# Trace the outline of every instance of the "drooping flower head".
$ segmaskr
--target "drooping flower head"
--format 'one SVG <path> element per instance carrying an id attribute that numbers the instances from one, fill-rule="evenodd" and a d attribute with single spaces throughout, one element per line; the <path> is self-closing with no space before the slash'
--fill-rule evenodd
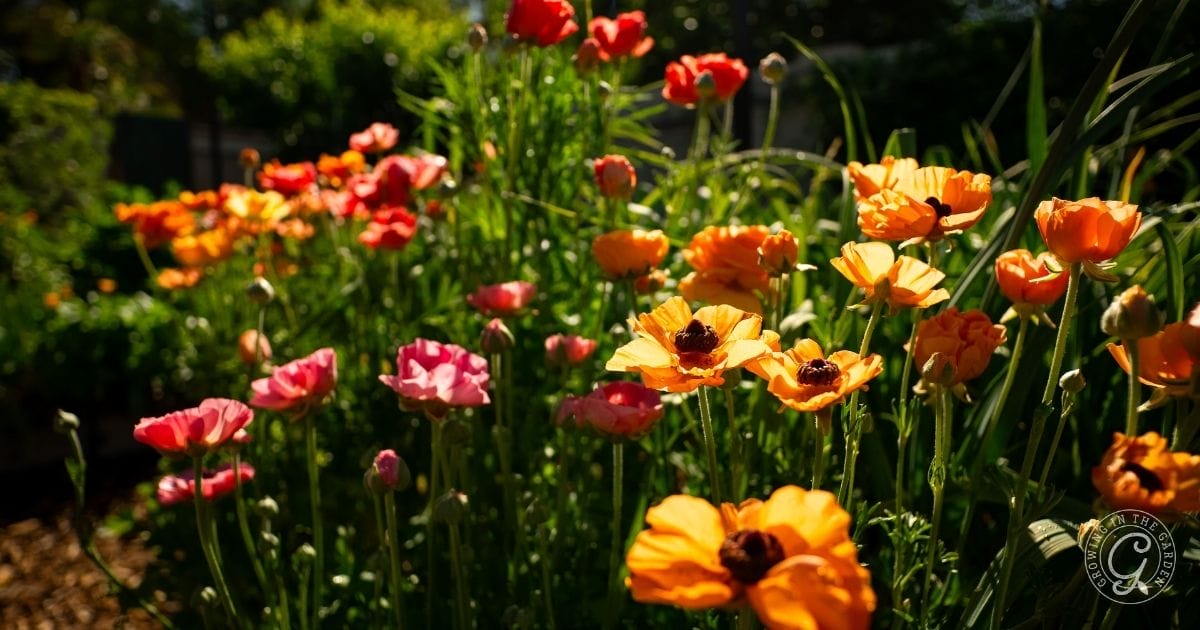
<path id="1" fill-rule="evenodd" d="M 826 357 L 818 343 L 810 339 L 801 339 L 787 352 L 773 352 L 747 364 L 747 369 L 768 382 L 767 390 L 785 405 L 799 411 L 817 413 L 819 417 L 834 405 L 843 402 L 850 393 L 863 388 L 882 371 L 882 359 L 877 353 L 863 357 L 852 351 L 839 350 Z"/>
<path id="2" fill-rule="evenodd" d="M 1167 440 L 1154 431 L 1138 436 L 1127 436 L 1119 432 L 1114 434 L 1113 442 L 1099 465 L 1092 469 L 1092 482 L 1106 503 L 1114 509 L 1135 509 L 1166 517 L 1200 510 L 1200 456 L 1184 452 L 1173 452 L 1167 449 Z"/>
<path id="3" fill-rule="evenodd" d="M 660 395 L 655 391 L 635 382 L 625 381 L 616 381 L 597 388 L 584 397 L 567 397 L 560 408 L 557 419 L 559 424 L 569 417 L 575 418 L 576 426 L 586 427 L 611 440 L 637 439 L 649 432 L 664 413 Z"/>
<path id="4" fill-rule="evenodd" d="M 943 167 L 921 167 L 901 178 L 890 188 L 883 188 L 858 204 L 858 225 L 865 235 L 875 239 L 913 243 L 940 239 L 948 233 L 966 230 L 979 221 L 991 200 L 991 176 Z"/>
<path id="5" fill-rule="evenodd" d="M 696 57 L 684 54 L 678 62 L 668 62 L 665 73 L 665 84 L 662 92 L 664 99 L 679 106 L 694 106 L 700 101 L 701 96 L 696 87 L 697 78 L 706 72 L 713 84 L 711 100 L 718 103 L 728 100 L 739 90 L 749 75 L 749 70 L 740 59 L 727 57 L 724 53 L 712 53 Z"/>
<path id="6" fill-rule="evenodd" d="M 601 16 L 594 17 L 589 25 L 589 31 L 600 47 L 600 59 L 607 62 L 626 56 L 641 57 L 651 49 L 654 42 L 653 38 L 645 36 L 647 25 L 644 11 L 633 11 L 619 14 L 613 19 Z"/>
<path id="7" fill-rule="evenodd" d="M 568 0 L 513 0 L 506 18 L 506 31 L 520 42 L 530 42 L 542 47 L 550 46 L 558 43 L 578 31 L 579 27 L 574 21 L 574 8 Z"/>
<path id="8" fill-rule="evenodd" d="M 291 411 L 297 419 L 313 408 L 322 404 L 333 391 L 337 381 L 337 358 L 334 350 L 328 347 L 320 349 L 308 356 L 276 368 L 270 377 L 255 380 L 251 385 L 254 394 L 249 405 L 279 411 Z"/>
<path id="9" fill-rule="evenodd" d="M 381 122 L 375 122 L 365 129 L 350 136 L 348 143 L 349 148 L 360 153 L 381 153 L 392 149 L 397 143 L 400 131 L 390 124 Z"/>
<path id="10" fill-rule="evenodd" d="M 247 463 L 240 463 L 236 471 L 230 463 L 214 471 L 203 471 L 202 496 L 205 501 L 212 502 L 235 491 L 238 478 L 243 483 L 251 481 L 255 478 L 255 469 Z M 195 476 L 193 470 L 187 470 L 178 475 L 166 475 L 158 483 L 156 495 L 160 504 L 165 507 L 194 501 L 195 495 Z"/>
<path id="11" fill-rule="evenodd" d="M 681 280 L 679 286 L 680 293 L 689 300 L 717 304 L 725 304 L 754 313 L 761 313 L 762 305 L 759 295 L 770 291 L 770 274 L 759 265 L 759 249 L 771 232 L 765 225 L 748 226 L 707 227 L 695 235 L 683 253 L 683 257 L 695 271 Z"/>
<path id="12" fill-rule="evenodd" d="M 592 248 L 593 257 L 609 279 L 620 280 L 644 276 L 661 264 L 669 249 L 669 240 L 661 230 L 648 231 L 637 229 L 630 230 L 617 230 L 600 235 L 593 241 Z"/>
<path id="13" fill-rule="evenodd" d="M 606 155 L 594 161 L 594 178 L 602 196 L 607 198 L 628 199 L 632 194 L 636 186 L 637 180 L 635 169 L 626 157 L 622 155 Z"/>
<path id="14" fill-rule="evenodd" d="M 536 294 L 536 285 L 523 281 L 511 281 L 498 284 L 481 286 L 472 294 L 467 296 L 467 302 L 482 314 L 489 316 L 509 316 L 517 314 L 526 307 Z"/>
<path id="15" fill-rule="evenodd" d="M 919 168 L 918 162 L 911 158 L 903 158 L 897 159 L 892 156 L 884 156 L 878 164 L 865 164 L 852 160 L 847 166 L 847 171 L 855 187 L 855 195 L 856 201 L 864 201 L 883 190 L 893 188 L 900 180 L 909 176 Z"/>
<path id="16" fill-rule="evenodd" d="M 1006 330 L 1004 326 L 994 325 L 985 313 L 977 309 L 961 312 L 955 307 L 951 307 L 942 312 L 922 320 L 919 325 L 914 349 L 914 364 L 923 367 L 936 352 L 954 369 L 949 384 L 960 384 L 978 377 L 985 371 L 994 351 L 1006 342 Z"/>
<path id="17" fill-rule="evenodd" d="M 141 419 L 132 432 L 135 440 L 154 448 L 164 455 L 200 457 L 228 445 L 237 433 L 253 422 L 254 412 L 241 402 L 229 399 L 211 398 L 201 402 L 199 406 L 170 413 L 164 416 Z"/>
<path id="18" fill-rule="evenodd" d="M 589 358 L 597 347 L 597 341 L 574 335 L 555 334 L 547 337 L 544 343 L 546 360 L 549 365 L 556 366 L 573 366 L 578 365 Z"/>
<path id="19" fill-rule="evenodd" d="M 856 286 L 864 291 L 866 303 L 880 300 L 888 304 L 893 312 L 906 307 L 926 308 L 950 298 L 948 290 L 933 288 L 945 277 L 943 273 L 912 257 L 901 256 L 897 259 L 889 244 L 877 242 L 857 243 L 850 242 L 843 245 L 841 249 L 842 256 L 830 260 L 831 265 Z"/>
<path id="20" fill-rule="evenodd" d="M 625 583 L 636 601 L 672 605 L 688 609 L 704 609 L 748 604 L 767 628 L 863 630 L 868 627 L 876 602 L 868 571 L 858 564 L 856 546 L 849 535 L 850 515 L 838 505 L 835 497 L 826 491 L 806 491 L 794 485 L 777 489 L 768 500 L 749 499 L 738 506 L 725 502 L 719 510 L 701 498 L 674 494 L 648 510 L 645 521 L 650 528 L 639 533 L 625 560 L 630 574 Z"/>
<path id="21" fill-rule="evenodd" d="M 1200 361 L 1188 351 L 1187 338 L 1191 331 L 1186 321 L 1166 325 L 1158 334 L 1137 339 L 1139 381 L 1154 388 L 1150 400 L 1142 408 L 1153 408 L 1161 405 L 1172 397 L 1190 397 L 1195 392 L 1193 380 L 1200 369 Z M 1125 344 L 1108 343 L 1107 348 L 1114 359 L 1124 372 L 1128 374 L 1131 368 Z"/>
<path id="22" fill-rule="evenodd" d="M 674 297 L 647 314 L 641 314 L 636 322 L 631 322 L 638 338 L 618 349 L 606 365 L 607 370 L 640 373 L 647 387 L 675 392 L 690 392 L 702 386 L 718 386 L 724 383 L 723 373 L 727 370 L 740 367 L 778 348 L 778 335 L 770 331 L 764 334 L 761 328 L 761 317 L 726 305 L 704 307 L 694 313 L 682 297 Z"/>
<path id="23" fill-rule="evenodd" d="M 401 406 L 410 411 L 421 411 L 433 419 L 443 419 L 452 407 L 476 407 L 490 403 L 488 394 L 489 376 L 487 360 L 459 346 L 418 338 L 414 343 L 399 347 L 397 357 L 397 373 L 393 375 L 380 375 L 379 380 L 399 394 Z"/>

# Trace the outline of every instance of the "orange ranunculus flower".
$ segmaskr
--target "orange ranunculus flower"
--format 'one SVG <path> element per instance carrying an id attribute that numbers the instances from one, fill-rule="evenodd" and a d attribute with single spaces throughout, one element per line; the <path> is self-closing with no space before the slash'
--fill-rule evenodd
<path id="1" fill-rule="evenodd" d="M 669 250 L 669 240 L 661 230 L 646 231 L 638 229 L 612 231 L 599 236 L 592 242 L 592 253 L 597 263 L 610 279 L 626 279 L 646 275 L 661 263 Z"/>
<path id="2" fill-rule="evenodd" d="M 352 175 L 364 172 L 366 166 L 365 157 L 361 152 L 354 150 L 348 150 L 337 156 L 322 154 L 318 160 L 316 167 L 319 174 L 323 176 L 328 185 L 334 188 L 340 188 L 348 179 Z"/>
<path id="3" fill-rule="evenodd" d="M 179 194 L 178 200 L 189 209 L 195 211 L 201 211 L 216 210 L 220 208 L 223 201 L 221 194 L 217 191 L 211 190 L 206 190 L 195 192 L 185 190 Z"/>
<path id="4" fill-rule="evenodd" d="M 777 277 L 794 270 L 797 262 L 798 252 L 798 243 L 790 231 L 782 230 L 777 234 L 771 235 L 765 238 L 759 248 L 759 265 L 773 277 Z"/>
<path id="5" fill-rule="evenodd" d="M 913 349 L 915 365 L 924 366 L 934 353 L 940 353 L 953 369 L 951 384 L 960 384 L 980 376 L 985 370 L 995 350 L 1006 342 L 1006 330 L 1004 326 L 994 325 L 985 313 L 976 309 L 960 313 L 957 307 L 951 307 L 943 312 L 923 320 L 919 323 L 915 345 Z"/>
<path id="6" fill-rule="evenodd" d="M 1049 253 L 1044 252 L 1034 256 L 1029 250 L 1017 249 L 1000 254 L 994 264 L 996 278 L 1000 288 L 1006 297 L 1016 305 L 1029 305 L 1037 307 L 1049 306 L 1061 298 L 1067 287 L 1068 278 L 1066 274 L 1051 271 L 1045 263 L 1052 257 Z"/>
<path id="7" fill-rule="evenodd" d="M 778 489 L 765 501 L 750 498 L 737 507 L 727 502 L 719 510 L 701 498 L 674 494 L 648 510 L 645 519 L 650 528 L 639 533 L 625 559 L 630 574 L 625 582 L 636 602 L 669 604 L 690 610 L 749 604 L 767 628 L 813 630 L 831 628 L 861 630 L 868 627 L 876 602 L 868 571 L 858 563 L 856 546 L 849 536 L 850 515 L 838 505 L 835 496 L 822 490 L 809 491 L 790 485 Z"/>
<path id="8" fill-rule="evenodd" d="M 160 271 L 156 279 L 156 283 L 162 288 L 168 290 L 174 290 L 182 288 L 189 288 L 195 286 L 203 276 L 202 270 L 198 268 L 167 268 Z"/>
<path id="9" fill-rule="evenodd" d="M 909 241 L 938 240 L 947 233 L 965 230 L 977 223 L 991 201 L 991 176 L 943 167 L 921 167 L 902 178 L 890 189 L 885 188 L 858 204 L 858 225 L 868 237 L 884 240 Z"/>
<path id="10" fill-rule="evenodd" d="M 1092 469 L 1092 482 L 1107 504 L 1115 509 L 1137 509 L 1163 516 L 1200 510 L 1200 456 L 1184 452 L 1172 452 L 1167 449 L 1167 440 L 1153 431 L 1136 437 L 1128 436 L 1118 432 L 1114 434 L 1113 443 L 1105 454 L 1101 463 Z"/>
<path id="11" fill-rule="evenodd" d="M 683 257 L 696 271 L 680 281 L 679 290 L 687 300 L 706 302 L 712 304 L 729 304 L 746 311 L 761 313 L 761 302 L 756 292 L 767 293 L 770 289 L 770 276 L 758 263 L 758 250 L 771 232 L 765 225 L 749 226 L 709 227 L 696 234 L 683 252 Z"/>
<path id="12" fill-rule="evenodd" d="M 113 210 L 119 222 L 132 224 L 135 234 L 147 249 L 152 249 L 177 237 L 191 233 L 195 226 L 195 217 L 187 207 L 178 201 L 159 201 L 149 204 L 117 204 Z"/>
<path id="13" fill-rule="evenodd" d="M 667 274 L 660 269 L 655 269 L 647 274 L 640 276 L 634 280 L 634 288 L 637 294 L 642 295 L 651 295 L 664 288 L 667 278 Z"/>
<path id="14" fill-rule="evenodd" d="M 1186 314 L 1183 322 L 1184 326 L 1180 332 L 1180 341 L 1188 353 L 1193 362 L 1200 362 L 1200 304 L 1198 304 L 1193 309 Z"/>
<path id="15" fill-rule="evenodd" d="M 885 189 L 892 189 L 899 180 L 910 175 L 919 168 L 918 162 L 912 158 L 903 158 L 897 159 L 891 156 L 884 156 L 878 164 L 871 164 L 865 165 L 856 161 L 851 161 L 847 166 L 847 171 L 855 187 L 855 196 L 857 201 L 863 201 Z"/>
<path id="16" fill-rule="evenodd" d="M 787 406 L 798 411 L 813 412 L 821 411 L 841 402 L 852 392 L 863 387 L 882 372 L 882 358 L 875 353 L 863 358 L 853 351 L 839 350 L 826 357 L 817 342 L 810 339 L 797 340 L 794 347 L 784 352 L 774 352 L 748 364 L 747 369 L 768 382 L 768 390 Z"/>
<path id="17" fill-rule="evenodd" d="M 948 291 L 934 288 L 944 277 L 943 273 L 912 257 L 901 256 L 897 260 L 890 245 L 878 242 L 856 243 L 851 242 L 843 245 L 841 249 L 842 256 L 830 260 L 831 265 L 850 281 L 865 292 L 866 302 L 881 300 L 887 303 L 893 311 L 906 307 L 925 308 L 950 298 Z"/>
<path id="18" fill-rule="evenodd" d="M 1159 333 L 1136 340 L 1138 346 L 1139 381 L 1157 389 L 1146 407 L 1155 407 L 1172 397 L 1188 396 L 1193 393 L 1192 378 L 1200 365 L 1188 351 L 1186 340 L 1190 332 L 1188 322 L 1178 322 L 1165 326 Z M 1107 348 L 1122 370 L 1128 374 L 1131 368 L 1124 344 L 1109 343 Z"/>
<path id="19" fill-rule="evenodd" d="M 665 82 L 662 93 L 665 100 L 680 106 L 694 106 L 701 98 L 696 87 L 697 77 L 706 72 L 711 76 L 713 88 L 712 100 L 718 103 L 726 101 L 739 90 L 749 75 L 749 71 L 741 59 L 728 57 L 723 53 L 712 53 L 696 57 L 684 54 L 678 62 L 669 62 L 665 71 Z"/>
<path id="20" fill-rule="evenodd" d="M 1141 218 L 1138 206 L 1119 201 L 1101 201 L 1097 196 L 1077 201 L 1068 201 L 1056 198 L 1041 202 L 1035 212 L 1035 218 L 1040 232 L 1049 250 L 1065 264 L 1084 262 L 1096 264 L 1113 258 L 1125 248 L 1140 226 Z"/>
<path id="21" fill-rule="evenodd" d="M 219 227 L 198 234 L 178 237 L 171 241 L 172 250 L 179 263 L 187 267 L 203 267 L 229 258 L 233 252 L 233 236 L 223 227 Z"/>
<path id="22" fill-rule="evenodd" d="M 631 323 L 638 338 L 618 349 L 606 365 L 607 370 L 641 373 L 646 387 L 675 392 L 691 392 L 702 386 L 718 386 L 724 383 L 723 371 L 742 366 L 778 348 L 778 335 L 761 329 L 761 317 L 727 305 L 703 307 L 693 314 L 685 299 L 675 296 Z"/>

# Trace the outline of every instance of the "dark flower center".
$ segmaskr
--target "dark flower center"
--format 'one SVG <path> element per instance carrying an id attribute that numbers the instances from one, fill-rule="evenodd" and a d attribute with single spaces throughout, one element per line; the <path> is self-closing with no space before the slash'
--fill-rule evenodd
<path id="1" fill-rule="evenodd" d="M 924 202 L 934 208 L 936 214 L 939 218 L 943 218 L 952 214 L 952 210 L 950 206 L 942 202 L 938 199 L 934 197 L 928 197 Z"/>
<path id="2" fill-rule="evenodd" d="M 840 376 L 840 370 L 837 365 L 824 359 L 817 358 L 807 361 L 800 365 L 797 375 L 797 380 L 804 385 L 826 387 L 834 384 Z"/>
<path id="3" fill-rule="evenodd" d="M 716 348 L 719 343 L 719 337 L 713 328 L 693 318 L 683 329 L 676 332 L 673 339 L 677 350 L 680 354 L 687 353 L 696 353 L 707 354 Z"/>
<path id="4" fill-rule="evenodd" d="M 730 571 L 734 579 L 743 584 L 754 584 L 764 577 L 769 569 L 784 559 L 784 551 L 778 539 L 768 533 L 753 529 L 747 529 L 731 533 L 725 538 L 719 553 L 721 564 Z"/>
<path id="5" fill-rule="evenodd" d="M 1164 489 L 1164 485 L 1161 479 L 1155 473 L 1139 464 L 1132 462 L 1125 462 L 1120 469 L 1124 472 L 1131 472 L 1137 477 L 1140 485 L 1147 490 L 1151 492 L 1157 492 Z"/>

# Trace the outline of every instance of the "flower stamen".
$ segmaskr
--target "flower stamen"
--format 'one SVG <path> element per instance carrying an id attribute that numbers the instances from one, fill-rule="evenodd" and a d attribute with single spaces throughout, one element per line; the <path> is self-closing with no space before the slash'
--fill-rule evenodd
<path id="1" fill-rule="evenodd" d="M 1121 467 L 1121 471 L 1133 473 L 1136 476 L 1141 487 L 1151 492 L 1157 492 L 1162 491 L 1165 487 L 1162 481 L 1154 472 L 1143 466 L 1134 462 L 1126 462 Z"/>
<path id="2" fill-rule="evenodd" d="M 828 387 L 835 384 L 841 374 L 840 368 L 835 364 L 824 359 L 818 358 L 807 361 L 800 365 L 797 374 L 797 379 L 800 384 L 819 387 Z"/>
<path id="3" fill-rule="evenodd" d="M 708 354 L 716 348 L 720 340 L 715 330 L 711 327 L 693 318 L 686 327 L 676 332 L 673 338 L 677 350 L 680 354 L 691 353 Z"/>
<path id="4" fill-rule="evenodd" d="M 734 579 L 743 584 L 754 584 L 763 578 L 772 567 L 784 559 L 784 551 L 778 539 L 769 533 L 753 529 L 747 529 L 734 532 L 728 535 L 722 544 L 719 554 L 721 564 L 729 570 Z"/>
<path id="5" fill-rule="evenodd" d="M 942 202 L 935 197 L 932 196 L 925 199 L 925 203 L 933 208 L 936 214 L 939 218 L 943 218 L 952 214 L 952 210 L 951 206 Z"/>

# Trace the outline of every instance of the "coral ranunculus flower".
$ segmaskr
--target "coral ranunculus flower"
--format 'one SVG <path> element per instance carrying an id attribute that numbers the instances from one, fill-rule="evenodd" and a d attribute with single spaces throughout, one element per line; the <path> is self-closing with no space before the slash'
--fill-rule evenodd
<path id="1" fill-rule="evenodd" d="M 594 178 L 602 196 L 608 198 L 627 199 L 631 197 L 637 183 L 636 170 L 624 155 L 606 155 L 594 161 Z"/>
<path id="2" fill-rule="evenodd" d="M 398 348 L 396 375 L 380 375 L 379 380 L 399 394 L 401 406 L 410 411 L 422 411 L 434 419 L 443 419 L 452 407 L 476 407 L 488 404 L 489 373 L 487 360 L 459 346 L 418 338 L 414 343 Z"/>
<path id="3" fill-rule="evenodd" d="M 1066 264 L 1085 262 L 1096 264 L 1113 258 L 1126 247 L 1140 226 L 1141 218 L 1138 206 L 1119 201 L 1102 201 L 1096 197 L 1075 201 L 1069 201 L 1056 198 L 1041 202 L 1035 212 L 1035 219 L 1042 237 L 1050 251 Z"/>
<path id="4" fill-rule="evenodd" d="M 611 61 L 624 56 L 642 57 L 653 47 L 654 39 L 645 36 L 647 24 L 644 12 L 639 11 L 618 14 L 614 20 L 600 15 L 592 19 L 589 26 L 592 37 L 600 44 L 600 60 Z"/>
<path id="5" fill-rule="evenodd" d="M 254 328 L 245 330 L 238 338 L 238 354 L 243 363 L 250 365 L 255 365 L 260 362 L 267 363 L 272 357 L 272 350 L 269 340 L 265 334 L 259 335 L 258 331 Z"/>
<path id="6" fill-rule="evenodd" d="M 277 367 L 271 376 L 253 381 L 251 385 L 254 394 L 249 404 L 255 407 L 280 411 L 295 411 L 294 417 L 298 419 L 314 407 L 322 404 L 333 391 L 337 381 L 337 357 L 333 348 L 322 348 L 308 356 Z"/>
<path id="7" fill-rule="evenodd" d="M 696 271 L 680 281 L 679 290 L 687 300 L 706 302 L 712 304 L 726 304 L 754 313 L 761 313 L 762 308 L 759 294 L 770 292 L 770 274 L 759 265 L 759 249 L 771 233 L 768 227 L 760 225 L 752 226 L 708 227 L 695 235 L 683 253 L 683 257 Z"/>
<path id="8" fill-rule="evenodd" d="M 373 215 L 372 221 L 368 223 L 365 230 L 358 235 L 358 241 L 372 249 L 402 250 L 410 243 L 416 232 L 417 226 L 417 218 L 402 207 L 378 209 Z"/>
<path id="9" fill-rule="evenodd" d="M 509 316 L 517 314 L 526 307 L 536 294 L 536 285 L 523 281 L 512 281 L 498 284 L 482 286 L 466 298 L 468 303 L 481 313 L 490 316 Z"/>
<path id="10" fill-rule="evenodd" d="M 1139 381 L 1156 389 L 1146 407 L 1156 407 L 1171 397 L 1186 397 L 1193 393 L 1192 379 L 1199 366 L 1196 360 L 1188 351 L 1186 340 L 1190 331 L 1187 322 L 1177 322 L 1166 326 L 1157 334 L 1137 340 L 1138 347 Z M 1131 368 L 1124 344 L 1109 343 L 1107 349 L 1124 372 L 1128 374 Z"/>
<path id="11" fill-rule="evenodd" d="M 195 476 L 193 470 L 187 470 L 177 476 L 173 475 L 164 476 L 158 483 L 156 495 L 161 506 L 169 506 L 193 501 L 195 496 Z M 205 501 L 212 502 L 235 491 L 237 481 L 232 464 L 227 464 L 214 471 L 203 471 L 202 493 Z M 240 463 L 236 475 L 243 483 L 254 480 L 256 470 L 248 464 Z"/>
<path id="12" fill-rule="evenodd" d="M 1092 469 L 1092 483 L 1112 509 L 1135 509 L 1169 517 L 1185 512 L 1200 511 L 1200 456 L 1184 452 L 1172 452 L 1167 449 L 1167 440 L 1153 431 L 1136 437 L 1128 436 L 1118 432 L 1114 434 L 1113 443 L 1105 454 L 1101 463 Z"/>
<path id="13" fill-rule="evenodd" d="M 985 370 L 995 350 L 1006 342 L 1006 330 L 1004 326 L 994 325 L 985 313 L 976 309 L 960 313 L 956 306 L 923 320 L 919 324 L 915 343 L 914 356 L 915 365 L 923 367 L 934 353 L 940 353 L 954 369 L 952 384 L 960 384 L 980 376 Z"/>
<path id="14" fill-rule="evenodd" d="M 152 249 L 175 238 L 192 233 L 195 225 L 195 217 L 188 207 L 178 201 L 159 201 L 151 204 L 117 204 L 114 209 L 115 217 L 122 223 L 132 224 L 136 236 L 146 249 Z"/>
<path id="15" fill-rule="evenodd" d="M 898 180 L 893 187 L 883 189 L 858 204 L 858 225 L 865 235 L 879 240 L 911 241 L 938 240 L 948 233 L 965 230 L 977 223 L 991 201 L 991 176 L 943 167 L 922 167 Z"/>
<path id="16" fill-rule="evenodd" d="M 575 335 L 568 335 L 556 334 L 548 337 L 544 343 L 547 363 L 553 366 L 572 366 L 580 364 L 592 355 L 598 345 L 596 341 Z"/>
<path id="17" fill-rule="evenodd" d="M 234 236 L 224 226 L 196 234 L 177 237 L 171 241 L 172 252 L 179 263 L 187 267 L 202 267 L 216 263 L 231 257 L 233 253 Z"/>
<path id="18" fill-rule="evenodd" d="M 318 172 L 313 162 L 305 162 L 281 165 L 278 159 L 264 165 L 258 176 L 259 185 L 264 189 L 276 191 L 286 196 L 290 196 L 306 191 L 316 183 Z"/>
<path id="19" fill-rule="evenodd" d="M 638 338 L 618 349 L 606 365 L 607 370 L 640 373 L 647 387 L 675 392 L 690 392 L 702 386 L 718 386 L 724 383 L 723 371 L 742 366 L 769 353 L 773 346 L 778 347 L 778 336 L 769 331 L 764 335 L 761 327 L 762 317 L 725 305 L 703 307 L 693 314 L 686 300 L 677 296 L 668 300 L 649 313 L 639 315 L 637 322 L 631 322 Z"/>
<path id="20" fill-rule="evenodd" d="M 397 143 L 399 136 L 399 131 L 390 124 L 376 121 L 365 130 L 352 134 L 349 138 L 348 145 L 350 149 L 361 154 L 370 153 L 380 153 L 392 149 Z"/>
<path id="21" fill-rule="evenodd" d="M 842 256 L 830 260 L 831 265 L 850 281 L 865 292 L 866 301 L 883 300 L 894 311 L 907 307 L 925 308 L 949 299 L 949 292 L 944 289 L 933 289 L 945 277 L 943 273 L 912 257 L 901 256 L 897 260 L 890 245 L 878 242 L 856 243 L 851 242 L 843 245 L 841 249 Z"/>
<path id="22" fill-rule="evenodd" d="M 586 396 L 580 397 L 571 396 L 564 400 L 557 417 L 559 423 L 571 416 L 579 427 L 585 426 L 610 439 L 616 440 L 640 438 L 649 432 L 664 413 L 660 395 L 655 391 L 635 382 L 616 381 L 597 388 Z"/>
<path id="23" fill-rule="evenodd" d="M 865 165 L 856 161 L 851 161 L 847 166 L 847 171 L 855 187 L 855 196 L 857 201 L 863 201 L 885 189 L 891 189 L 902 179 L 909 176 L 920 167 L 918 163 L 914 158 L 903 158 L 897 159 L 891 156 L 884 156 L 878 164 L 871 164 Z"/>
<path id="24" fill-rule="evenodd" d="M 631 576 L 625 581 L 635 601 L 673 605 L 690 610 L 749 604 L 765 627 L 801 630 L 833 629 L 862 630 L 868 627 L 876 602 L 868 571 L 858 563 L 856 546 L 849 536 L 850 515 L 840 507 L 832 493 L 787 486 L 777 489 L 766 502 L 751 498 L 737 507 L 727 502 L 719 510 L 701 498 L 674 494 L 648 510 L 645 519 L 650 528 L 639 533 L 625 560 Z"/>
<path id="25" fill-rule="evenodd" d="M 593 241 L 592 248 L 593 257 L 609 279 L 618 280 L 644 276 L 661 264 L 669 249 L 669 240 L 661 230 L 646 231 L 638 229 L 631 230 L 618 230 L 600 235 Z"/>
<path id="26" fill-rule="evenodd" d="M 513 0 L 506 18 L 506 31 L 520 42 L 532 42 L 541 47 L 547 47 L 558 43 L 578 31 L 579 27 L 573 20 L 575 10 L 568 0 Z"/>
<path id="27" fill-rule="evenodd" d="M 665 83 L 662 93 L 665 100 L 680 106 L 694 106 L 700 99 L 695 83 L 698 75 L 709 71 L 715 84 L 714 101 L 719 103 L 728 100 L 739 90 L 749 75 L 749 70 L 740 59 L 727 57 L 724 53 L 713 53 L 694 57 L 686 54 L 677 62 L 668 63 L 665 73 Z"/>
<path id="28" fill-rule="evenodd" d="M 167 290 L 174 290 L 193 287 L 198 283 L 203 276 L 203 270 L 196 268 L 165 268 L 160 271 L 156 279 L 158 286 Z"/>
<path id="29" fill-rule="evenodd" d="M 768 390 L 790 408 L 806 412 L 819 412 L 841 402 L 852 392 L 865 387 L 866 383 L 879 375 L 882 370 L 882 358 L 875 353 L 863 358 L 853 351 L 839 350 L 826 357 L 817 343 L 810 339 L 797 340 L 794 347 L 784 352 L 774 352 L 748 364 L 746 369 L 768 381 Z"/>
<path id="30" fill-rule="evenodd" d="M 777 277 L 795 270 L 798 254 L 798 243 L 790 231 L 782 230 L 777 234 L 771 235 L 764 239 L 759 249 L 759 265 L 773 277 Z"/>
<path id="31" fill-rule="evenodd" d="M 196 407 L 170 413 L 164 416 L 141 419 L 132 432 L 135 440 L 153 447 L 164 455 L 202 456 L 224 446 L 253 421 L 254 412 L 241 402 L 229 399 L 211 398 L 203 401 Z"/>
<path id="32" fill-rule="evenodd" d="M 1016 305 L 1049 306 L 1061 298 L 1067 287 L 1068 278 L 1067 274 L 1052 272 L 1045 263 L 1051 258 L 1051 254 L 1044 252 L 1034 256 L 1029 250 L 1017 249 L 1002 253 L 997 258 L 994 265 L 997 282 L 1005 296 Z"/>

